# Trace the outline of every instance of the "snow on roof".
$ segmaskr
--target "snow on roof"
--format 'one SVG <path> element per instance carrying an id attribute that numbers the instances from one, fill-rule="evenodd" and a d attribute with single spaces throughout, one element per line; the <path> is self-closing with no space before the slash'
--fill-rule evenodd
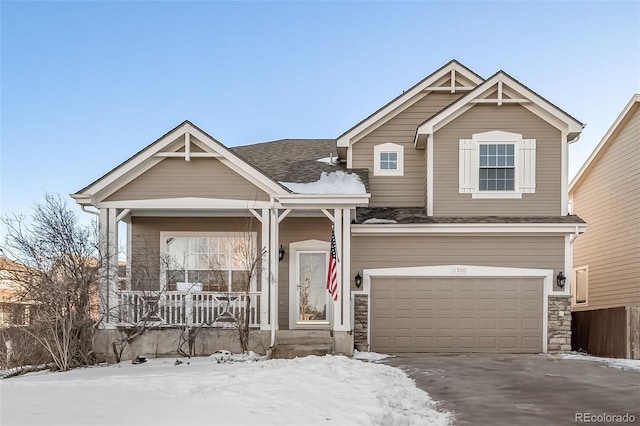
<path id="1" fill-rule="evenodd" d="M 296 193 L 305 194 L 366 194 L 366 189 L 359 176 L 354 173 L 349 173 L 342 171 L 337 171 L 329 173 L 323 171 L 318 181 L 306 183 L 284 182 L 279 182 L 284 186 Z"/>
<path id="2" fill-rule="evenodd" d="M 395 220 L 391 219 L 386 219 L 370 218 L 361 223 L 366 224 L 395 224 L 399 223 Z"/>
<path id="3" fill-rule="evenodd" d="M 332 165 L 335 165 L 337 161 L 337 157 L 335 157 L 329 156 L 331 157 L 326 157 L 318 159 L 315 161 L 319 162 Z"/>

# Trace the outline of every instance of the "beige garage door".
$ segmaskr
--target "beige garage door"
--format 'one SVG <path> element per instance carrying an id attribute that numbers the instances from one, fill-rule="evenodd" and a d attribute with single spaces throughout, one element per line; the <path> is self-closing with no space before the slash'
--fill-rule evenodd
<path id="1" fill-rule="evenodd" d="M 543 278 L 435 278 L 415 277 L 409 278 L 371 277 L 371 349 L 380 352 L 479 352 L 534 353 L 542 352 Z"/>

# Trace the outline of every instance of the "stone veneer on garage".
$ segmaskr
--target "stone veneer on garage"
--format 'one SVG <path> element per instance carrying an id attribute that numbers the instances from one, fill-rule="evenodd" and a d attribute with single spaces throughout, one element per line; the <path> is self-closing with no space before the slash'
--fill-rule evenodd
<path id="1" fill-rule="evenodd" d="M 552 354 L 563 353 L 568 353 L 571 349 L 571 296 L 566 295 L 560 296 L 550 296 L 548 303 L 548 342 L 547 351 Z"/>
<path id="2" fill-rule="evenodd" d="M 354 294 L 354 346 L 359 350 L 368 350 L 368 340 L 367 336 L 368 326 L 368 296 L 365 294 Z"/>
<path id="3" fill-rule="evenodd" d="M 549 297 L 548 310 L 548 340 L 547 351 L 552 354 L 565 353 L 571 351 L 571 313 L 570 296 L 566 295 Z M 354 294 L 354 343 L 357 349 L 360 344 L 367 348 L 368 306 L 368 296 L 364 294 Z"/>

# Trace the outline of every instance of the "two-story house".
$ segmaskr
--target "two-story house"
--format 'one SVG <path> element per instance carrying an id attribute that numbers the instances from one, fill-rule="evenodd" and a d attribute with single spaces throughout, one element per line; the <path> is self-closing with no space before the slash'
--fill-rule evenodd
<path id="1" fill-rule="evenodd" d="M 151 310 L 162 329 L 148 339 L 161 354 L 173 327 L 204 323 L 212 333 L 194 346 L 204 353 L 225 344 L 221 316 L 246 317 L 255 331 L 251 346 L 264 349 L 328 338 L 334 352 L 351 353 L 355 345 L 383 352 L 541 352 L 570 350 L 570 301 L 571 241 L 587 224 L 567 212 L 568 145 L 578 139 L 584 125 L 501 70 L 486 80 L 458 62 L 452 60 L 335 139 L 292 139 L 228 148 L 187 120 L 96 181 L 71 196 L 82 206 L 98 215 L 106 260 L 117 258 L 119 221 L 127 223 L 128 287 L 119 291 L 113 265 L 106 265 L 102 290 L 106 320 L 104 333 L 116 333 Z"/>

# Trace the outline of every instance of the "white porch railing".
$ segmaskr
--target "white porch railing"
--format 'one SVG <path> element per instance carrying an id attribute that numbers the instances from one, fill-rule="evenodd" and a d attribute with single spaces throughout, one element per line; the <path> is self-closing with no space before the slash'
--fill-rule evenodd
<path id="1" fill-rule="evenodd" d="M 186 326 L 203 324 L 212 327 L 227 327 L 232 326 L 248 316 L 250 327 L 260 327 L 260 292 L 187 292 L 177 291 L 155 292 L 129 291 L 118 291 L 118 308 L 116 321 L 118 325 L 133 325 L 144 321 L 153 322 L 159 322 L 164 325 Z"/>

